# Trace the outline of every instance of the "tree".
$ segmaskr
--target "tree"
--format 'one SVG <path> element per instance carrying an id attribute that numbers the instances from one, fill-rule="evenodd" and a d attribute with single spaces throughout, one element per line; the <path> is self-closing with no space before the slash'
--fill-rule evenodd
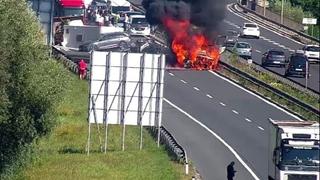
<path id="1" fill-rule="evenodd" d="M 44 35 L 41 30 L 40 25 L 34 14 L 27 6 L 26 2 L 19 0 L 0 0 L 0 99 L 0 179 L 5 178 L 10 173 L 14 166 L 20 166 L 26 151 L 35 140 L 49 133 L 55 123 L 56 116 L 56 112 L 55 108 L 60 101 L 69 81 L 69 75 L 66 69 L 55 61 L 50 59 L 48 48 L 44 43 Z"/>

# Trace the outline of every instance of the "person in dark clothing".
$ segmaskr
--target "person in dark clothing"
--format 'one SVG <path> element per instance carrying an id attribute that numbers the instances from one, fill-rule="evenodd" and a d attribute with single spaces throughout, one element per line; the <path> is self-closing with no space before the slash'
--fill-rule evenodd
<path id="1" fill-rule="evenodd" d="M 235 168 L 233 167 L 235 163 L 232 161 L 227 167 L 227 179 L 229 180 L 233 180 L 234 175 L 235 177 L 235 172 L 237 172 L 233 169 Z"/>

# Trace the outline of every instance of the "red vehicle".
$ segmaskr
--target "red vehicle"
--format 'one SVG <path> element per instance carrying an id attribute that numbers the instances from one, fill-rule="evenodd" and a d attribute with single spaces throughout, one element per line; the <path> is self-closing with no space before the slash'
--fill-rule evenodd
<path id="1" fill-rule="evenodd" d="M 56 0 L 55 13 L 55 17 L 70 18 L 76 17 L 81 18 L 83 18 L 85 15 L 85 7 L 84 0 Z"/>

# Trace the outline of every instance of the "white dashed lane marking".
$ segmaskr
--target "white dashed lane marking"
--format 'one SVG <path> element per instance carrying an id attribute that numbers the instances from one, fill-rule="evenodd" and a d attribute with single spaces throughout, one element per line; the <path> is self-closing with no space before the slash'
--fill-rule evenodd
<path id="1" fill-rule="evenodd" d="M 225 106 L 226 106 L 224 103 L 220 102 L 220 105 Z"/>
<path id="2" fill-rule="evenodd" d="M 261 53 L 261 51 L 257 50 L 255 50 L 256 52 Z"/>
<path id="3" fill-rule="evenodd" d="M 249 122 L 251 122 L 253 121 L 247 118 L 245 120 Z"/>
<path id="4" fill-rule="evenodd" d="M 211 95 L 207 94 L 206 96 L 209 98 L 213 98 Z"/>
<path id="5" fill-rule="evenodd" d="M 231 111 L 234 112 L 232 113 L 238 114 L 240 113 L 234 110 Z"/>
<path id="6" fill-rule="evenodd" d="M 263 130 L 265 129 L 259 126 L 258 127 L 259 129 Z"/>
<path id="7" fill-rule="evenodd" d="M 170 73 L 168 74 L 171 76 L 176 76 L 174 74 Z"/>
<path id="8" fill-rule="evenodd" d="M 192 87 L 197 91 L 198 91 L 200 90 L 196 87 Z"/>
<path id="9" fill-rule="evenodd" d="M 183 83 L 186 84 L 187 82 L 183 80 L 179 80 Z"/>

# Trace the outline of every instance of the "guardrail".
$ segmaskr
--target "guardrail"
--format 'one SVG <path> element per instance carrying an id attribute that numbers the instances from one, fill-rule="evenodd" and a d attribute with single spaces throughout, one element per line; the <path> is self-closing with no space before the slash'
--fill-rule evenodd
<path id="1" fill-rule="evenodd" d="M 319 118 L 320 118 L 320 113 L 319 109 L 316 108 L 304 102 L 303 102 L 296 98 L 282 91 L 277 89 L 266 83 L 258 79 L 247 73 L 242 71 L 231 65 L 225 62 L 221 61 L 220 62 L 221 66 L 222 65 L 228 70 L 251 82 L 258 86 L 263 88 L 282 98 L 294 104 L 307 111 L 311 112 L 316 116 Z M 297 115 L 301 118 L 304 119 L 304 118 L 299 115 L 300 114 L 294 113 Z M 253 67 L 251 67 L 257 71 L 259 71 L 257 68 Z"/>
<path id="2" fill-rule="evenodd" d="M 179 145 L 179 144 L 171 133 L 163 126 L 161 126 L 160 129 L 160 143 L 165 145 L 165 147 L 170 153 L 171 157 L 174 157 L 174 160 L 179 161 L 177 162 L 188 164 L 188 161 L 187 154 L 183 147 Z M 157 138 L 158 129 L 159 128 L 154 126 L 152 127 L 147 127 L 147 128 L 154 138 Z"/>
<path id="3" fill-rule="evenodd" d="M 239 3 L 236 3 L 237 5 L 243 9 L 247 10 L 246 11 L 251 13 L 263 19 L 273 23 L 282 28 L 284 28 L 288 30 L 293 32 L 302 37 L 318 43 L 320 43 L 320 40 L 316 38 L 299 31 L 296 30 L 290 27 L 284 25 L 280 23 L 270 19 L 269 18 L 262 15 L 244 6 Z M 267 23 L 266 25 L 268 25 Z"/>
<path id="4" fill-rule="evenodd" d="M 79 73 L 79 71 L 78 64 L 69 59 L 60 52 L 56 47 L 52 46 L 52 55 L 56 60 L 60 62 L 69 70 L 77 74 Z M 86 71 L 86 77 L 85 77 L 88 81 L 90 74 L 90 73 L 88 69 Z"/>
<path id="5" fill-rule="evenodd" d="M 183 147 L 179 145 L 172 134 L 162 126 L 160 128 L 160 143 L 165 145 L 166 148 L 172 157 L 176 157 L 174 159 L 181 163 L 185 163 L 185 173 L 189 175 L 189 166 L 187 154 Z M 77 74 L 78 72 L 78 65 L 63 55 L 57 48 L 53 47 L 52 48 L 52 56 L 54 57 L 65 66 L 69 70 Z M 158 127 L 149 127 L 147 128 L 153 136 L 157 136 Z M 87 81 L 89 78 L 89 70 L 87 70 L 86 77 Z"/>

